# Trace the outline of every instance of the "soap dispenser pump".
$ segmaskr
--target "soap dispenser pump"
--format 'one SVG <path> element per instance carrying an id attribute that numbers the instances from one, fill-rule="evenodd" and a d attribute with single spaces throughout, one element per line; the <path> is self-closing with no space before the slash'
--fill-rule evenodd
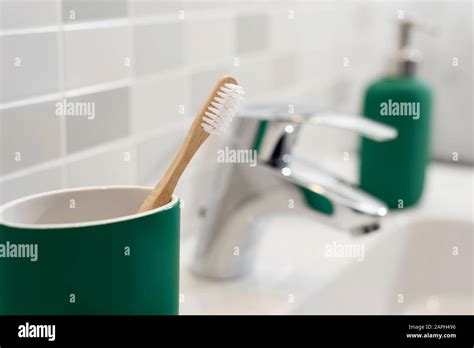
<path id="1" fill-rule="evenodd" d="M 399 20 L 399 45 L 389 63 L 389 70 L 386 76 L 370 84 L 365 93 L 363 115 L 368 118 L 395 127 L 398 131 L 398 137 L 393 140 L 381 143 L 364 138 L 361 147 L 360 176 L 360 187 L 382 200 L 391 208 L 405 208 L 415 205 L 419 200 L 424 189 L 426 167 L 429 161 L 429 140 L 432 106 L 432 93 L 430 87 L 416 77 L 417 66 L 421 60 L 421 55 L 419 51 L 411 47 L 411 38 L 412 32 L 417 26 L 414 22 L 407 20 Z"/>

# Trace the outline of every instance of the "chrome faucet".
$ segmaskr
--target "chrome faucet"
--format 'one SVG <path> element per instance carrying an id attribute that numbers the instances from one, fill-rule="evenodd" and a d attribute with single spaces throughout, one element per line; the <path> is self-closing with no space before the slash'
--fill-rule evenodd
<path id="1" fill-rule="evenodd" d="M 227 164 L 217 172 L 205 219 L 192 265 L 194 272 L 212 278 L 233 278 L 245 275 L 251 268 L 256 249 L 256 232 L 265 213 L 281 211 L 295 211 L 316 216 L 324 222 L 356 234 L 367 233 L 379 228 L 379 219 L 387 214 L 387 206 L 382 202 L 357 188 L 353 185 L 301 160 L 292 157 L 292 149 L 296 141 L 299 130 L 304 125 L 322 125 L 350 130 L 377 141 L 394 139 L 397 135 L 396 129 L 365 119 L 347 115 L 324 112 L 311 107 L 267 106 L 263 105 L 244 108 L 235 118 L 231 144 L 233 148 L 257 151 L 257 165 L 253 167 L 243 163 Z"/>

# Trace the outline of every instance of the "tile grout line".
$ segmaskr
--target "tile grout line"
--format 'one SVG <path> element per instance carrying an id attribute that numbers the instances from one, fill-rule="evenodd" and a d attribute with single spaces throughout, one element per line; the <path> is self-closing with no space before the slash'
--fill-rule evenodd
<path id="1" fill-rule="evenodd" d="M 58 32 L 60 27 L 59 25 L 55 25 L 53 26 L 48 26 L 30 27 L 26 27 L 18 29 L 1 29 L 0 32 L 0 37 L 12 36 L 21 35 L 38 34 L 49 33 Z"/>
<path id="2" fill-rule="evenodd" d="M 8 109 L 13 108 L 31 105 L 58 99 L 62 97 L 73 97 L 86 95 L 104 92 L 125 87 L 131 83 L 126 79 L 121 79 L 108 82 L 100 83 L 83 87 L 68 90 L 64 89 L 60 92 L 43 95 L 29 98 L 22 99 L 4 103 L 0 103 L 0 110 L 4 110 Z"/>
<path id="3" fill-rule="evenodd" d="M 173 12 L 159 15 L 129 16 L 125 17 L 107 18 L 100 20 L 87 21 L 76 23 L 70 23 L 55 25 L 32 27 L 28 27 L 9 29 L 0 29 L 0 37 L 9 36 L 35 34 L 48 33 L 62 31 L 90 30 L 97 29 L 102 29 L 132 26 L 139 25 L 150 25 L 164 23 L 178 20 L 178 13 Z M 204 20 L 227 17 L 235 17 L 241 15 L 256 15 L 248 9 L 227 9 L 214 10 L 211 13 L 208 9 L 202 10 L 192 10 L 184 17 L 189 20 Z M 287 13 L 287 10 L 270 10 L 260 9 L 258 14 L 264 14 L 269 16 L 277 14 Z M 59 18 L 63 18 L 61 12 Z M 60 5 L 62 10 L 62 3 Z"/>
<path id="4" fill-rule="evenodd" d="M 135 90 L 134 90 L 136 83 L 136 73 L 135 66 L 136 68 L 135 45 L 134 38 L 135 32 L 135 28 L 133 24 L 130 20 L 134 15 L 132 0 L 127 0 L 127 13 L 129 21 L 128 30 L 128 35 L 127 39 L 129 52 L 128 53 L 129 57 L 128 76 L 130 83 L 128 90 L 128 128 L 129 134 L 133 133 L 135 127 L 133 122 L 135 114 L 135 100 L 134 96 Z M 138 145 L 134 144 L 133 154 L 134 158 L 131 162 L 134 167 L 132 173 L 132 179 L 133 183 L 138 183 L 139 174 L 138 171 L 139 166 L 138 161 Z"/>
<path id="5" fill-rule="evenodd" d="M 62 1 L 58 1 L 57 6 L 59 24 L 58 37 L 58 61 L 59 79 L 58 83 L 59 95 L 59 99 L 60 101 L 65 98 L 65 81 L 66 77 L 65 62 L 65 40 L 64 33 L 62 29 L 63 25 L 62 20 L 62 14 L 63 6 Z M 67 132 L 66 119 L 63 117 L 59 117 L 60 127 L 60 159 L 67 157 Z M 68 181 L 67 168 L 65 165 L 61 165 L 60 169 L 61 173 L 61 187 L 64 188 L 68 187 Z"/>
<path id="6" fill-rule="evenodd" d="M 134 74 L 133 78 L 115 80 L 86 86 L 62 91 L 63 94 L 59 93 L 54 93 L 22 99 L 10 101 L 5 103 L 0 103 L 0 110 L 3 110 L 51 101 L 64 97 L 74 97 L 103 92 L 134 85 L 137 81 L 142 82 L 154 81 L 167 78 L 178 75 L 184 74 L 192 74 L 198 72 L 209 70 L 213 70 L 217 68 L 224 68 L 228 65 L 224 60 L 210 64 L 209 63 L 191 66 L 184 66 L 177 68 L 171 68 L 161 71 L 150 73 L 144 76 L 137 76 Z M 275 52 L 267 49 L 259 52 L 246 54 L 242 57 L 241 62 L 248 59 L 251 63 L 267 59 L 275 58 Z M 294 51 L 279 52 L 278 55 L 294 54 Z"/>
<path id="7" fill-rule="evenodd" d="M 169 126 L 166 128 L 155 129 L 151 131 L 134 134 L 116 139 L 75 153 L 69 154 L 62 158 L 58 158 L 44 162 L 0 176 L 0 183 L 38 172 L 61 165 L 67 164 L 110 151 L 116 150 L 124 146 L 131 145 L 137 145 L 164 134 L 177 132 L 184 127 L 189 127 L 191 120 L 187 119 Z"/>
<path id="8" fill-rule="evenodd" d="M 0 29 L 0 36 L 9 36 L 35 34 L 48 33 L 61 31 L 70 31 L 85 30 L 102 29 L 123 27 L 139 25 L 150 25 L 176 21 L 178 21 L 178 13 L 168 13 L 170 14 L 150 15 L 136 17 L 132 16 L 112 18 L 105 18 L 101 20 L 86 21 L 77 23 L 70 23 L 55 25 L 32 27 L 27 27 L 15 29 Z M 213 11 L 211 15 L 206 11 L 201 11 L 205 14 L 206 18 L 211 18 L 222 17 L 222 15 L 231 16 L 235 14 L 227 11 Z M 61 13 L 59 18 L 63 17 Z M 127 2 L 127 6 L 129 6 L 129 2 Z M 201 16 L 197 18 L 203 18 Z"/>

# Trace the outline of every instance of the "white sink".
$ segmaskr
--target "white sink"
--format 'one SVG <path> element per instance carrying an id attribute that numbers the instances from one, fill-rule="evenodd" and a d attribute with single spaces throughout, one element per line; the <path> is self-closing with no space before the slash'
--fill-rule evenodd
<path id="1" fill-rule="evenodd" d="M 473 237 L 474 225 L 470 223 L 446 220 L 429 220 L 415 223 L 400 229 L 377 243 L 376 247 L 366 251 L 364 262 L 352 265 L 343 271 L 335 280 L 319 291 L 313 293 L 310 299 L 296 309 L 295 313 L 310 314 L 316 313 L 323 314 L 474 314 L 473 285 Z"/>
<path id="2" fill-rule="evenodd" d="M 364 236 L 356 237 L 333 229 L 314 220 L 290 214 L 269 217 L 262 228 L 259 251 L 253 272 L 244 278 L 232 281 L 215 281 L 195 276 L 189 270 L 196 234 L 182 244 L 183 263 L 181 279 L 182 302 L 180 306 L 180 314 L 474 314 L 473 242 L 474 238 L 473 201 L 473 169 L 443 165 L 432 165 L 429 171 L 428 182 L 423 202 L 415 209 L 394 213 L 384 219 L 380 230 Z M 345 247 L 355 247 L 350 251 L 360 251 L 352 257 L 346 253 L 344 257 L 327 253 Z"/>

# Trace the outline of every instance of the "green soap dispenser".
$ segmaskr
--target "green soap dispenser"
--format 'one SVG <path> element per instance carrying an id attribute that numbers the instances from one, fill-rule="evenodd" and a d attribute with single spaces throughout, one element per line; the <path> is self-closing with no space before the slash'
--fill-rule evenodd
<path id="1" fill-rule="evenodd" d="M 368 118 L 398 128 L 398 137 L 393 140 L 385 142 L 377 142 L 364 138 L 361 147 L 360 176 L 360 184 L 361 188 L 382 200 L 391 208 L 403 208 L 415 205 L 419 200 L 423 192 L 426 168 L 429 161 L 429 139 L 432 104 L 432 91 L 426 84 L 415 77 L 416 66 L 420 59 L 420 55 L 418 51 L 410 47 L 409 42 L 411 32 L 414 26 L 413 22 L 406 20 L 400 20 L 400 39 L 398 49 L 391 62 L 389 74 L 371 84 L 366 91 L 363 111 L 363 115 Z"/>

